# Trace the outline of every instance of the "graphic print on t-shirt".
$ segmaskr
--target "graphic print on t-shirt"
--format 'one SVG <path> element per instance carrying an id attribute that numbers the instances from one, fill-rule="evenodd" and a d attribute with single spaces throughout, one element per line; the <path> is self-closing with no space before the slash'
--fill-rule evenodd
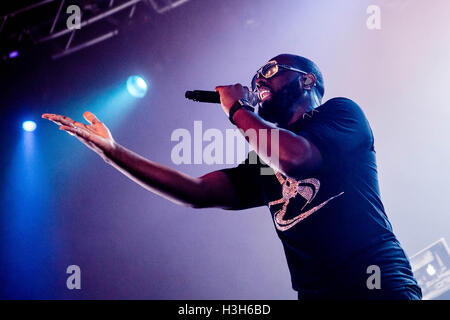
<path id="1" fill-rule="evenodd" d="M 307 205 L 311 203 L 318 193 L 320 188 L 320 181 L 315 178 L 310 178 L 302 180 L 296 180 L 292 178 L 284 178 L 279 172 L 275 172 L 276 176 L 279 182 L 282 186 L 282 198 L 271 202 L 269 202 L 269 208 L 274 205 L 283 203 L 283 207 L 274 214 L 274 220 L 276 228 L 281 231 L 285 231 L 289 229 L 312 214 L 320 209 L 333 199 L 343 194 L 345 192 L 342 192 L 332 197 L 316 206 L 305 211 L 303 211 Z M 291 219 L 284 220 L 284 219 L 290 200 L 299 195 L 307 201 L 300 210 L 300 213 Z"/>

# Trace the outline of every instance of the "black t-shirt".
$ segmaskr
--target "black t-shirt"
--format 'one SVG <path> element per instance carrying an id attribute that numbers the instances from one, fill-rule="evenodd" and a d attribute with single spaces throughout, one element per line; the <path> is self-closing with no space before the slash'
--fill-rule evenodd
<path id="1" fill-rule="evenodd" d="M 323 164 L 318 170 L 298 179 L 287 178 L 279 173 L 270 175 L 262 174 L 261 168 L 268 168 L 259 158 L 254 151 L 249 153 L 247 160 L 235 168 L 224 169 L 245 207 L 268 206 L 278 235 L 282 242 L 285 252 L 294 290 L 321 290 L 325 292 L 343 292 L 346 288 L 353 292 L 368 290 L 366 282 L 373 272 L 366 269 L 373 264 L 380 268 L 382 289 L 396 289 L 408 286 L 421 293 L 413 276 L 409 262 L 393 233 L 391 225 L 385 213 L 379 192 L 373 134 L 364 113 L 357 104 L 347 98 L 334 98 L 310 112 L 305 114 L 287 129 L 305 138 L 318 148 L 323 158 Z"/>

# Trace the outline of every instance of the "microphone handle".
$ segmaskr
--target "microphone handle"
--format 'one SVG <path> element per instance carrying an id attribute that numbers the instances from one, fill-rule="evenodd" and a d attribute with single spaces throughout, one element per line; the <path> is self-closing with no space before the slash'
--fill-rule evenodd
<path id="1" fill-rule="evenodd" d="M 220 104 L 221 103 L 220 99 L 220 95 L 218 92 L 214 91 L 196 90 L 192 90 L 194 91 L 186 91 L 184 96 L 188 99 L 199 102 L 216 103 Z M 250 92 L 249 95 L 249 103 L 253 106 L 257 105 L 256 104 L 260 103 L 260 99 L 258 95 L 254 93 Z"/>
<path id="2" fill-rule="evenodd" d="M 186 91 L 185 96 L 188 99 L 199 102 L 216 103 L 221 103 L 220 100 L 220 95 L 219 93 L 215 91 L 195 90 L 193 91 Z"/>

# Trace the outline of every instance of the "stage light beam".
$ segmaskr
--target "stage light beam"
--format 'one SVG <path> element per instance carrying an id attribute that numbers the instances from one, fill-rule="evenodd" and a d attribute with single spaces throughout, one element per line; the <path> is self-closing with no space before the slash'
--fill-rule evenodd
<path id="1" fill-rule="evenodd" d="M 146 82 L 142 77 L 138 76 L 130 76 L 127 81 L 127 89 L 128 91 L 133 97 L 142 98 L 146 95 L 148 88 L 148 86 Z"/>

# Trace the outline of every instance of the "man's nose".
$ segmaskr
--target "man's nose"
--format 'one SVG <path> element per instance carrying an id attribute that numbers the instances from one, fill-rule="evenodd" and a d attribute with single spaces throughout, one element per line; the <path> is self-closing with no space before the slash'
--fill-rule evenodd
<path id="1" fill-rule="evenodd" d="M 267 84 L 265 78 L 260 76 L 259 74 L 258 74 L 255 80 L 255 85 L 257 88 L 263 86 Z"/>

